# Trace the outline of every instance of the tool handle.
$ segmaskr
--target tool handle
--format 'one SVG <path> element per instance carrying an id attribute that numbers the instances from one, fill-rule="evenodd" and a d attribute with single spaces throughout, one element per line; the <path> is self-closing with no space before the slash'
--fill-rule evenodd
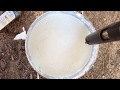
<path id="1" fill-rule="evenodd" d="M 117 22 L 106 27 L 91 34 L 87 36 L 85 40 L 86 40 L 86 43 L 90 45 L 95 44 L 99 44 L 104 43 L 111 42 L 115 41 L 120 40 L 120 21 L 118 22 Z"/>

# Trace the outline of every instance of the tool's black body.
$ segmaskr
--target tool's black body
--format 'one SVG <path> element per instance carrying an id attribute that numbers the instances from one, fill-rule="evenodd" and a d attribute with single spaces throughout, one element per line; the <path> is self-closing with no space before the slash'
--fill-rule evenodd
<path id="1" fill-rule="evenodd" d="M 91 34 L 87 36 L 85 40 L 86 40 L 86 43 L 90 45 L 94 44 L 98 44 L 110 42 L 120 40 L 120 21 L 118 22 L 117 22 L 106 27 Z"/>

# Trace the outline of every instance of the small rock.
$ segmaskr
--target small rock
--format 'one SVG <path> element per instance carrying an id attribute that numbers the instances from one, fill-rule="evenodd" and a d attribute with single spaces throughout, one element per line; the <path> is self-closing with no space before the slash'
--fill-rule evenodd
<path id="1" fill-rule="evenodd" d="M 4 53 L 1 54 L 4 55 Z"/>
<path id="2" fill-rule="evenodd" d="M 30 75 L 30 79 L 33 79 L 33 77 L 31 73 Z"/>
<path id="3" fill-rule="evenodd" d="M 105 21 L 108 19 L 104 18 L 102 19 Z"/>
<path id="4" fill-rule="evenodd" d="M 37 79 L 40 79 L 38 72 L 37 74 Z"/>
<path id="5" fill-rule="evenodd" d="M 109 69 L 109 71 L 112 71 L 112 69 Z"/>
<path id="6" fill-rule="evenodd" d="M 13 62 L 14 60 L 13 56 L 12 55 L 11 58 Z"/>
<path id="7" fill-rule="evenodd" d="M 106 77 L 104 76 L 101 77 L 104 79 L 106 79 Z"/>

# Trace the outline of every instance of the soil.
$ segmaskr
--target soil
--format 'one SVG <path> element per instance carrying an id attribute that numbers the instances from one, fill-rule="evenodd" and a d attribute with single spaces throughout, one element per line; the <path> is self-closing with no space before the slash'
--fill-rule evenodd
<path id="1" fill-rule="evenodd" d="M 37 73 L 37 72 L 33 70 L 33 69 L 29 63 L 25 53 L 25 41 L 23 40 L 13 40 L 16 35 L 22 32 L 22 27 L 25 27 L 26 31 L 27 31 L 34 20 L 39 16 L 44 13 L 46 12 L 44 11 L 22 11 L 22 14 L 16 19 L 9 24 L 3 29 L 0 32 L 0 78 L 3 79 L 42 79 L 46 79 L 40 75 L 39 76 L 38 78 Z M 113 42 L 102 44 L 100 44 L 100 47 L 97 59 L 92 68 L 83 76 L 79 79 L 119 79 L 120 77 L 120 54 L 120 42 L 118 41 L 114 42 Z M 84 11 L 84 14 L 83 14 L 94 26 L 96 30 L 98 30 L 110 24 L 115 22 L 120 21 L 120 11 Z M 1 10 L 0 13 L 1 15 Z"/>

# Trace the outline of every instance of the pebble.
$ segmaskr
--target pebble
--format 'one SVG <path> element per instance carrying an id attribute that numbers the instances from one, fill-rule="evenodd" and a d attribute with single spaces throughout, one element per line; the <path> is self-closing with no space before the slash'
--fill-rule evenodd
<path id="1" fill-rule="evenodd" d="M 102 19 L 105 21 L 108 19 L 104 18 Z"/>
<path id="2" fill-rule="evenodd" d="M 12 55 L 11 58 L 13 62 L 14 60 L 13 56 Z"/>
<path id="3" fill-rule="evenodd" d="M 4 55 L 4 53 L 1 54 Z"/>
<path id="4" fill-rule="evenodd" d="M 101 77 L 104 79 L 106 79 L 106 77 L 104 76 Z"/>

